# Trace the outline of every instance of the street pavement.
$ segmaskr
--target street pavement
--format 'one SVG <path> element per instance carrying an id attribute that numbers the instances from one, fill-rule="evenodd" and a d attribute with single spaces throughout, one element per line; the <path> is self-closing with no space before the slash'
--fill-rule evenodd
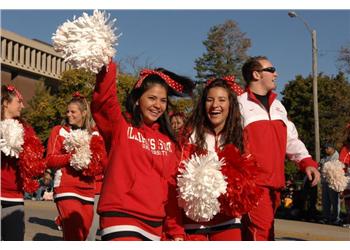
<path id="1" fill-rule="evenodd" d="M 335 226 L 312 223 L 298 221 L 275 219 L 275 226 L 276 240 L 281 241 L 350 241 L 350 229 Z M 53 201 L 39 201 L 25 200 L 25 214 L 26 226 L 25 241 L 62 241 L 62 232 L 58 230 L 54 222 L 54 220 L 57 215 L 57 210 Z"/>

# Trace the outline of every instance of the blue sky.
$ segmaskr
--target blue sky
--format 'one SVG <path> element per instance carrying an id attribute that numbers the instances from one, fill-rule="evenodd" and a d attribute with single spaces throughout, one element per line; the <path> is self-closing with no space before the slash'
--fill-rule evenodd
<path id="1" fill-rule="evenodd" d="M 252 42 L 252 47 L 248 50 L 249 55 L 267 55 L 277 69 L 279 75 L 277 92 L 281 91 L 287 82 L 294 79 L 295 75 L 300 74 L 307 77 L 311 72 L 311 36 L 300 19 L 289 18 L 287 9 L 281 10 L 111 10 L 107 10 L 113 18 L 117 19 L 116 25 L 119 32 L 123 33 L 119 40 L 116 59 L 119 60 L 129 56 L 141 56 L 140 65 L 146 60 L 152 62 L 154 67 L 160 66 L 194 78 L 196 74 L 194 70 L 194 61 L 206 51 L 202 43 L 207 38 L 207 34 L 211 26 L 224 23 L 228 18 L 236 21 L 241 29 Z M 350 10 L 299 10 L 295 11 L 306 20 L 311 27 L 317 31 L 317 36 L 319 52 L 318 63 L 318 71 L 328 75 L 334 75 L 338 73 L 336 61 L 340 47 L 350 42 Z M 79 16 L 85 11 L 91 14 L 92 10 L 1 10 L 1 27 L 29 38 L 35 38 L 50 43 L 52 34 L 56 31 L 57 27 L 68 19 L 72 19 L 74 15 Z"/>

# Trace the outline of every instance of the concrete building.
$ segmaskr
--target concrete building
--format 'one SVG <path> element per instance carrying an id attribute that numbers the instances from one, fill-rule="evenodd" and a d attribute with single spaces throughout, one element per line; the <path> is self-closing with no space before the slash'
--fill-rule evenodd
<path id="1" fill-rule="evenodd" d="M 52 45 L 33 39 L 29 39 L 4 29 L 0 29 L 1 43 L 1 84 L 11 84 L 17 87 L 24 97 L 25 106 L 35 93 L 35 85 L 41 80 L 45 81 L 45 85 L 50 87 L 54 90 L 58 86 L 62 72 L 71 68 L 69 64 L 67 64 L 59 53 L 55 52 Z"/>

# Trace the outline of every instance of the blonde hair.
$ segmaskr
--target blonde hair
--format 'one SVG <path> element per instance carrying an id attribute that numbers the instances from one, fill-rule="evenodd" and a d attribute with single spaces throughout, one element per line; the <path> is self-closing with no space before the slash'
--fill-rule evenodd
<path id="1" fill-rule="evenodd" d="M 93 128 L 95 125 L 94 121 L 93 121 L 90 109 L 90 106 L 88 102 L 85 97 L 79 96 L 75 97 L 75 96 L 68 102 L 67 106 L 71 104 L 77 104 L 79 108 L 80 112 L 82 112 L 86 111 L 86 116 L 84 117 L 83 124 L 83 128 L 87 129 L 89 133 L 92 133 L 93 132 Z M 69 124 L 67 118 L 66 118 L 62 121 L 62 125 L 66 125 Z"/>

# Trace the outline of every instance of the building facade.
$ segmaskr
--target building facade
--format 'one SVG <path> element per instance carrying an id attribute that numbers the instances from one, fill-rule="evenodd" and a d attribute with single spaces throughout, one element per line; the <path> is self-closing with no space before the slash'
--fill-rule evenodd
<path id="1" fill-rule="evenodd" d="M 24 97 L 24 105 L 32 98 L 35 92 L 35 87 L 40 81 L 44 81 L 46 86 L 50 87 L 54 90 L 59 84 L 62 72 L 72 67 L 65 62 L 60 53 L 55 52 L 52 45 L 36 40 L 26 38 L 15 33 L 4 29 L 0 29 L 1 37 L 1 84 L 11 84 L 17 87 Z"/>

